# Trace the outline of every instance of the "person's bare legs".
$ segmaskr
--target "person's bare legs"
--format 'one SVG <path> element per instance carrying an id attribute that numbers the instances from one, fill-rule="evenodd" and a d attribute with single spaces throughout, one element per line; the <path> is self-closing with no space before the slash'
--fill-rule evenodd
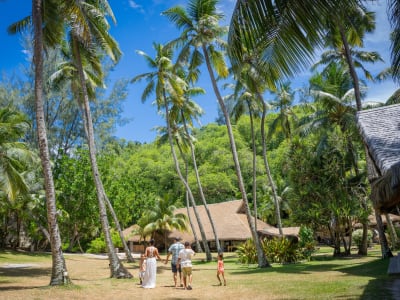
<path id="1" fill-rule="evenodd" d="M 177 287 L 177 272 L 176 274 L 174 271 L 173 276 L 175 287 Z"/>

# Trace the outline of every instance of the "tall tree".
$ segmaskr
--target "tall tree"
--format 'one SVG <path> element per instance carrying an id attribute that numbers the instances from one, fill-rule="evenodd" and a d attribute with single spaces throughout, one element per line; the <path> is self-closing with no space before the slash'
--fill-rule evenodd
<path id="1" fill-rule="evenodd" d="M 36 114 L 37 132 L 40 156 L 44 174 L 47 208 L 47 218 L 50 232 L 52 259 L 52 271 L 50 285 L 61 285 L 70 282 L 62 250 L 62 246 L 57 219 L 57 211 L 54 184 L 47 139 L 43 106 L 43 44 L 43 2 L 40 0 L 32 0 L 32 19 L 34 31 L 34 52 L 33 59 L 35 71 L 35 102 Z M 47 1 L 46 10 L 50 14 L 49 8 L 56 10 L 56 6 L 51 1 Z M 54 16 L 58 16 L 57 12 Z"/>
<path id="2" fill-rule="evenodd" d="M 243 179 L 234 137 L 229 114 L 218 87 L 216 73 L 219 77 L 224 78 L 228 76 L 228 69 L 225 62 L 223 52 L 217 50 L 220 48 L 225 49 L 225 43 L 222 38 L 226 33 L 226 28 L 220 26 L 219 21 L 223 18 L 223 14 L 217 12 L 216 4 L 219 2 L 215 0 L 192 0 L 188 2 L 187 10 L 180 6 L 173 7 L 162 13 L 182 31 L 181 36 L 174 42 L 178 45 L 182 45 L 182 49 L 177 60 L 182 63 L 190 61 L 189 70 L 189 74 L 197 74 L 198 67 L 205 61 L 215 95 L 225 119 L 227 129 L 238 182 L 245 208 L 247 219 L 256 247 L 259 267 L 264 267 L 269 266 L 262 248 L 251 214 Z"/>
<path id="3" fill-rule="evenodd" d="M 69 36 L 71 51 L 73 62 L 78 74 L 80 93 L 80 99 L 84 114 L 83 118 L 89 147 L 89 152 L 93 176 L 95 183 L 97 194 L 100 214 L 100 218 L 106 243 L 110 265 L 111 277 L 120 278 L 131 278 L 132 276 L 128 270 L 124 267 L 116 253 L 115 248 L 112 241 L 106 207 L 106 203 L 109 204 L 110 214 L 117 220 L 114 211 L 105 192 L 97 162 L 93 123 L 90 108 L 88 88 L 88 78 L 85 73 L 85 67 L 90 67 L 98 77 L 102 79 L 103 75 L 101 67 L 99 50 L 103 53 L 107 54 L 113 61 L 118 61 L 121 53 L 117 43 L 109 33 L 109 25 L 106 18 L 108 15 L 115 21 L 114 15 L 107 1 L 89 1 L 65 7 L 67 21 L 70 26 Z M 119 232 L 123 242 L 122 232 L 118 220 L 115 223 Z"/>
<path id="4" fill-rule="evenodd" d="M 169 108 L 170 103 L 168 99 L 172 99 L 172 101 L 183 101 L 184 91 L 186 87 L 186 83 L 174 71 L 174 66 L 172 62 L 173 52 L 170 46 L 164 46 L 155 42 L 154 47 L 156 51 L 156 56 L 154 60 L 148 55 L 142 51 L 138 51 L 139 54 L 144 57 L 148 64 L 154 71 L 136 76 L 132 80 L 132 82 L 136 82 L 146 78 L 149 82 L 142 95 L 142 101 L 145 101 L 151 94 L 155 90 L 157 106 L 159 110 L 164 109 L 164 111 L 168 133 L 168 139 L 176 171 L 181 181 L 184 185 L 189 195 L 199 227 L 200 233 L 201 233 L 203 246 L 207 257 L 207 261 L 211 261 L 212 257 L 210 252 L 205 233 L 202 223 L 196 209 L 196 204 L 190 187 L 181 172 L 178 159 L 175 151 L 172 130 Z"/>

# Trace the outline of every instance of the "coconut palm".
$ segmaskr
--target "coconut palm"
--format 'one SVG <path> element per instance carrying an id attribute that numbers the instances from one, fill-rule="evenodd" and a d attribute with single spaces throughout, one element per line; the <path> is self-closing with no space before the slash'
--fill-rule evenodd
<path id="1" fill-rule="evenodd" d="M 154 205 L 149 209 L 144 212 L 144 216 L 149 222 L 143 229 L 144 234 L 154 236 L 155 232 L 159 231 L 163 232 L 165 249 L 167 249 L 167 233 L 172 230 L 176 229 L 180 231 L 188 231 L 188 219 L 186 215 L 182 213 L 175 214 L 176 206 L 171 204 L 172 201 L 168 195 L 164 196 L 164 197 L 157 199 Z"/>
<path id="2" fill-rule="evenodd" d="M 392 37 L 391 54 L 392 76 L 398 82 L 400 78 L 400 0 L 388 0 L 388 10 L 387 8 L 390 23 L 393 29 L 391 39 Z"/>
<path id="3" fill-rule="evenodd" d="M 207 256 L 207 261 L 211 261 L 212 257 L 208 245 L 204 229 L 196 209 L 196 204 L 190 187 L 181 172 L 178 159 L 175 151 L 169 108 L 169 98 L 176 103 L 184 102 L 184 91 L 186 88 L 186 83 L 174 71 L 175 69 L 172 60 L 173 52 L 170 46 L 164 46 L 160 44 L 154 43 L 154 48 L 156 51 L 156 58 L 152 59 L 149 55 L 141 51 L 137 51 L 137 53 L 144 57 L 148 64 L 154 71 L 136 76 L 132 80 L 132 82 L 136 82 L 145 79 L 149 81 L 148 85 L 146 86 L 142 95 L 142 101 L 145 101 L 151 94 L 154 90 L 156 95 L 156 105 L 160 111 L 163 107 L 165 111 L 164 114 L 166 121 L 168 133 L 168 139 L 176 171 L 181 181 L 184 185 L 189 195 L 199 227 L 202 238 L 202 242 Z"/>
<path id="4" fill-rule="evenodd" d="M 67 22 L 69 26 L 69 40 L 71 51 L 72 60 L 77 71 L 81 96 L 79 100 L 84 109 L 84 113 L 83 118 L 88 141 L 90 158 L 93 176 L 95 183 L 99 206 L 100 218 L 104 234 L 110 262 L 111 277 L 120 278 L 131 278 L 132 276 L 129 272 L 122 264 L 117 255 L 112 241 L 105 204 L 109 201 L 104 189 L 97 163 L 93 126 L 87 86 L 87 78 L 84 71 L 85 65 L 89 65 L 96 74 L 101 78 L 103 77 L 98 50 L 106 54 L 115 62 L 119 60 L 121 53 L 116 41 L 109 34 L 109 25 L 106 18 L 108 15 L 115 21 L 113 13 L 107 1 L 88 1 L 72 4 L 65 8 Z M 122 231 L 119 227 L 120 236 L 122 236 Z M 117 228 L 120 222 L 116 222 Z"/>
<path id="5" fill-rule="evenodd" d="M 250 125 L 251 140 L 252 150 L 252 166 L 253 170 L 252 175 L 252 197 L 253 205 L 255 230 L 257 231 L 257 224 L 256 220 L 258 219 L 257 202 L 257 155 L 256 142 L 254 120 L 257 116 L 258 107 L 257 106 L 257 102 L 254 95 L 246 89 L 244 85 L 239 80 L 234 84 L 229 84 L 226 86 L 231 88 L 235 91 L 228 96 L 224 97 L 224 101 L 227 103 L 227 107 L 232 107 L 230 114 L 234 120 L 238 120 L 244 113 L 249 113 Z M 232 102 L 232 105 L 229 105 L 229 102 Z"/>
<path id="6" fill-rule="evenodd" d="M 195 153 L 194 143 L 193 142 L 194 138 L 190 133 L 189 128 L 193 128 L 193 119 L 199 120 L 197 119 L 202 113 L 201 108 L 193 101 L 192 101 L 191 97 L 200 94 L 204 94 L 205 92 L 202 88 L 190 87 L 185 90 L 184 102 L 180 105 L 174 105 L 172 106 L 170 115 L 172 119 L 176 119 L 183 124 L 185 135 L 182 137 L 186 137 L 186 141 L 189 147 L 196 179 L 197 185 L 199 189 L 200 198 L 204 207 L 211 225 L 215 240 L 217 251 L 220 252 L 222 251 L 220 245 L 218 236 L 214 221 L 208 208 L 207 202 L 204 194 L 200 176 L 197 165 L 197 161 Z"/>
<path id="7" fill-rule="evenodd" d="M 50 35 L 43 35 L 43 31 L 50 28 L 44 25 L 43 20 L 43 1 L 39 0 L 32 0 L 32 21 L 34 32 L 33 62 L 35 73 L 35 105 L 37 128 L 37 132 L 41 162 L 44 174 L 47 208 L 47 218 L 49 226 L 50 234 L 52 258 L 52 271 L 50 285 L 61 285 L 70 282 L 62 250 L 62 246 L 59 229 L 57 221 L 57 209 L 56 205 L 54 184 L 49 152 L 45 122 L 45 118 L 43 106 L 43 59 L 44 37 L 46 38 Z M 57 5 L 52 1 L 46 1 L 46 8 L 47 16 L 57 16 Z M 46 19 L 46 25 L 55 25 L 52 29 L 59 28 L 53 21 L 57 18 Z"/>
<path id="8" fill-rule="evenodd" d="M 222 38 L 226 32 L 226 28 L 220 26 L 219 21 L 223 18 L 223 14 L 217 12 L 216 6 L 219 1 L 213 0 L 192 0 L 188 2 L 186 11 L 182 6 L 177 6 L 169 9 L 162 13 L 182 31 L 179 38 L 172 43 L 182 47 L 181 51 L 178 57 L 178 62 L 185 63 L 190 62 L 189 67 L 189 79 L 191 74 L 198 74 L 198 67 L 205 62 L 215 95 L 225 119 L 232 153 L 239 186 L 244 204 L 247 218 L 252 235 L 255 242 L 258 256 L 258 263 L 259 267 L 269 266 L 259 240 L 251 214 L 243 179 L 231 123 L 229 113 L 226 107 L 218 87 L 217 82 L 216 74 L 222 78 L 228 77 L 228 69 L 225 62 L 223 52 L 217 50 L 225 48 L 225 43 Z"/>

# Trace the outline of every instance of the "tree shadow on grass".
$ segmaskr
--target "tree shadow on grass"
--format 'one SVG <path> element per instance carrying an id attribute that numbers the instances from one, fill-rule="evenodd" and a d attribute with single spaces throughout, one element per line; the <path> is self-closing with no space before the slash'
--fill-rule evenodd
<path id="1" fill-rule="evenodd" d="M 364 262 L 357 261 L 352 262 L 352 257 L 341 258 L 339 259 L 348 261 L 348 264 L 333 263 L 333 259 L 337 262 L 338 258 L 333 258 L 325 257 L 317 260 L 321 262 L 320 264 L 310 263 L 304 263 L 290 264 L 282 266 L 274 266 L 267 268 L 258 268 L 254 265 L 246 267 L 244 265 L 243 269 L 230 271 L 233 274 L 259 274 L 263 273 L 267 274 L 278 273 L 287 273 L 299 274 L 320 273 L 323 277 L 323 272 L 337 271 L 348 275 L 364 277 L 362 276 L 372 277 L 372 278 L 365 287 L 359 287 L 364 289 L 360 299 L 365 300 L 374 300 L 379 299 L 392 300 L 400 300 L 400 276 L 389 276 L 387 273 L 389 263 L 389 259 L 380 259 Z"/>
<path id="2" fill-rule="evenodd" d="M 51 273 L 51 269 L 44 268 L 26 267 L 0 267 L 0 276 L 3 277 L 31 277 L 46 276 L 50 277 Z"/>

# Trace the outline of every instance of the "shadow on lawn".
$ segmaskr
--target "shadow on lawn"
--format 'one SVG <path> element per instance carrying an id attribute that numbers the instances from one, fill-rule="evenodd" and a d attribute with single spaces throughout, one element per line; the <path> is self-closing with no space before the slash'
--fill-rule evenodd
<path id="1" fill-rule="evenodd" d="M 257 268 L 253 265 L 245 269 L 234 270 L 230 273 L 235 274 L 286 273 L 300 274 L 321 273 L 322 277 L 324 272 L 337 271 L 348 275 L 364 277 L 362 276 L 372 277 L 372 278 L 365 287 L 359 287 L 364 290 L 360 299 L 377 299 L 396 300 L 400 299 L 400 276 L 389 276 L 387 273 L 389 263 L 389 259 L 378 259 L 366 262 L 352 261 L 352 258 L 341 258 L 341 260 L 346 260 L 349 264 L 338 263 L 334 263 L 333 260 L 338 260 L 338 258 L 325 257 L 318 260 L 321 264 L 309 263 L 288 264 L 283 266 L 274 266 L 267 268 Z"/>
<path id="2" fill-rule="evenodd" d="M 50 276 L 51 274 L 51 269 L 49 268 L 35 268 L 31 266 L 27 267 L 21 267 L 13 268 L 5 267 L 7 268 L 1 267 L 0 268 L 0 277 L 29 277 L 46 276 Z"/>

